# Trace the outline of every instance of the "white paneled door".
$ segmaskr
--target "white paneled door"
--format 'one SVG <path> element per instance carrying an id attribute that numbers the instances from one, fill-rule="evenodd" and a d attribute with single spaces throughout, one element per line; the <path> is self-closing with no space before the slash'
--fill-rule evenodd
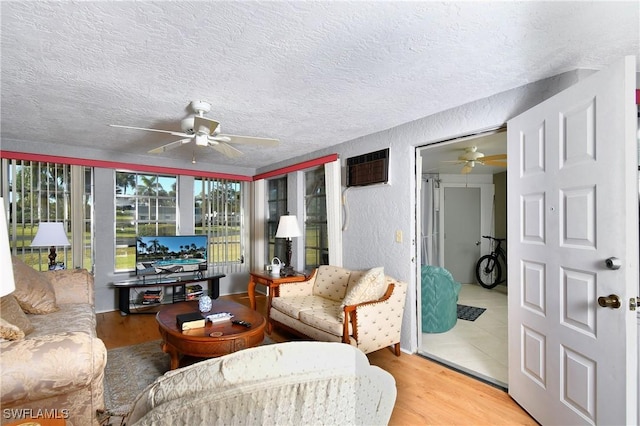
<path id="1" fill-rule="evenodd" d="M 573 425 L 578 424 L 623 425 L 637 424 L 638 342 L 636 312 L 630 307 L 638 293 L 638 194 L 635 87 L 635 58 L 629 57 L 591 76 L 508 122 L 508 142 L 509 376 L 509 394 L 542 425 Z M 621 266 L 608 268 L 606 260 L 614 257 Z"/>

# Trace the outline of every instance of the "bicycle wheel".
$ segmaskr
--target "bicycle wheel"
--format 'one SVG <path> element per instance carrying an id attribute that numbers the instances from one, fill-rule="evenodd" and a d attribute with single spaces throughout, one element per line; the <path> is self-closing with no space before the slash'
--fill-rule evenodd
<path id="1" fill-rule="evenodd" d="M 502 268 L 497 258 L 492 255 L 483 255 L 478 261 L 476 265 L 476 277 L 479 284 L 483 287 L 489 289 L 493 288 L 501 281 L 502 275 Z"/>

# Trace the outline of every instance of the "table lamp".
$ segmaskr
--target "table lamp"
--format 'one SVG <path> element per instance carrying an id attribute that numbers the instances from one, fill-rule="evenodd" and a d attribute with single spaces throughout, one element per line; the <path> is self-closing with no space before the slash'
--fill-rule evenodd
<path id="1" fill-rule="evenodd" d="M 0 266 L 2 273 L 2 277 L 0 280 L 0 297 L 6 296 L 15 290 L 15 284 L 13 272 L 10 246 L 9 242 L 5 206 L 3 199 L 0 196 Z"/>
<path id="2" fill-rule="evenodd" d="M 275 238 L 286 238 L 286 265 L 281 270 L 281 276 L 293 276 L 295 273 L 291 264 L 292 252 L 292 242 L 291 238 L 301 236 L 302 234 L 298 225 L 297 219 L 295 215 L 282 215 L 280 218 Z"/>
<path id="3" fill-rule="evenodd" d="M 56 251 L 56 246 L 62 246 L 66 247 L 71 245 L 70 244 L 64 229 L 63 223 L 59 222 L 41 222 L 37 232 L 31 244 L 32 247 L 50 247 L 50 252 L 48 256 L 49 260 L 49 269 L 53 269 L 55 267 Z"/>

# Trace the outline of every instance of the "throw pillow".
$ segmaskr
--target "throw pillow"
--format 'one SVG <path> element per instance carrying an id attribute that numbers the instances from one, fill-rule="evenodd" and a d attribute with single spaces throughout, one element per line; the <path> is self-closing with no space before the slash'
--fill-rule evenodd
<path id="1" fill-rule="evenodd" d="M 0 317 L 3 321 L 16 327 L 20 331 L 22 332 L 22 337 L 34 330 L 30 321 L 19 305 L 12 293 L 8 295 L 0 298 Z M 11 340 L 15 340 L 10 337 L 6 337 L 4 331 L 2 333 L 2 337 Z M 12 334 L 11 329 L 7 333 Z"/>
<path id="2" fill-rule="evenodd" d="M 313 294 L 336 302 L 341 302 L 345 295 L 351 271 L 341 267 L 329 265 L 320 265 L 316 271 L 313 292 Z"/>
<path id="3" fill-rule="evenodd" d="M 357 281 L 350 285 L 344 299 L 343 298 L 342 306 L 354 305 L 365 302 L 376 300 L 383 296 L 386 290 L 386 283 L 384 271 L 383 267 L 378 267 L 369 270 L 362 274 Z"/>
<path id="4" fill-rule="evenodd" d="M 12 256 L 13 269 L 16 289 L 13 293 L 21 307 L 26 313 L 35 314 L 45 314 L 57 311 L 59 309 L 56 303 L 55 293 L 51 284 L 42 273 L 35 270 L 16 257 Z"/>
<path id="5" fill-rule="evenodd" d="M 8 340 L 18 340 L 23 339 L 25 335 L 24 332 L 14 325 L 1 318 L 0 319 L 0 338 Z"/>

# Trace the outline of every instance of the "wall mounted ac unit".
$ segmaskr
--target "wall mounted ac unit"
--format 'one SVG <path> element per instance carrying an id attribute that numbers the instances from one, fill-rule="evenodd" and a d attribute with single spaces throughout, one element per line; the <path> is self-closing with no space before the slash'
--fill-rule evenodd
<path id="1" fill-rule="evenodd" d="M 346 164 L 347 164 L 346 183 L 347 187 L 368 185 L 384 183 L 388 183 L 389 157 L 389 148 L 378 151 L 348 158 Z"/>

